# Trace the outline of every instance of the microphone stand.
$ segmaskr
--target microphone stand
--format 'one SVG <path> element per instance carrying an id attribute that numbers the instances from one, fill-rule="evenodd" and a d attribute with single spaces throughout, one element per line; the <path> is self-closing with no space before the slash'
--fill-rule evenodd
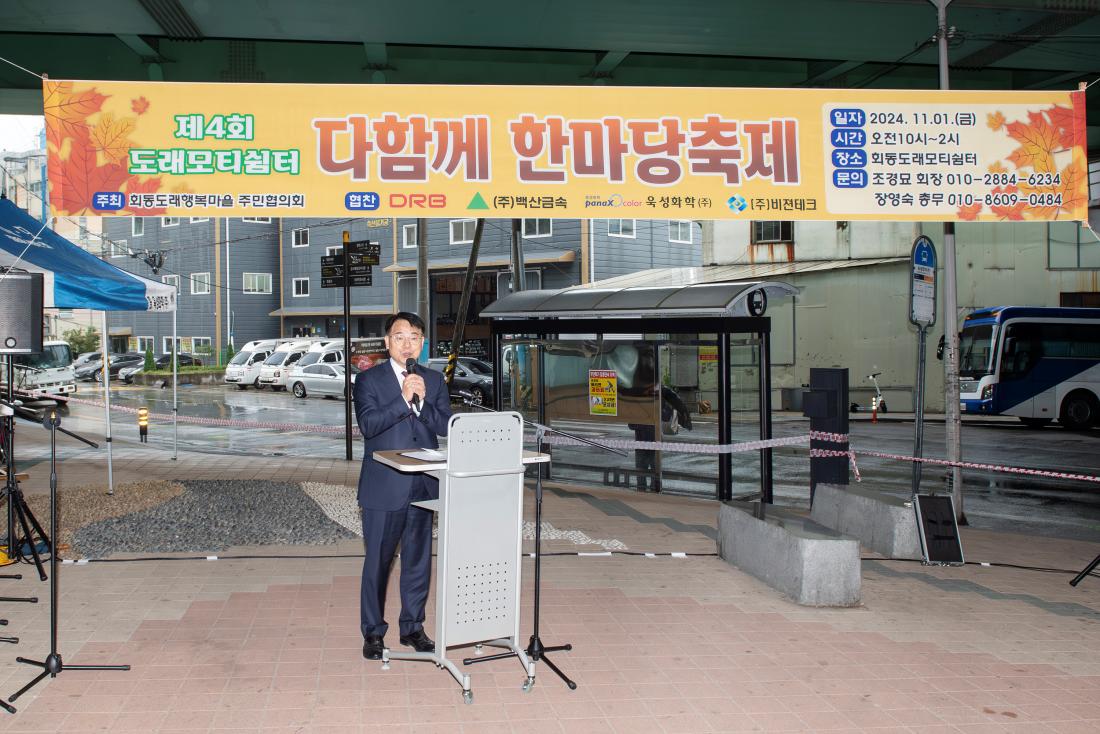
<path id="1" fill-rule="evenodd" d="M 42 423 L 50 432 L 50 514 L 50 535 L 55 541 L 50 547 L 50 652 L 43 662 L 20 657 L 15 658 L 17 662 L 42 668 L 42 672 L 26 685 L 9 697 L 8 701 L 14 701 L 31 688 L 48 676 L 53 678 L 65 670 L 130 670 L 130 665 L 64 665 L 58 650 L 58 604 L 57 551 L 56 544 L 58 519 L 56 457 L 56 440 L 57 430 L 60 424 L 60 419 L 55 408 L 49 411 Z"/>
<path id="2" fill-rule="evenodd" d="M 543 494 L 542 477 L 543 471 L 541 462 L 535 466 L 537 471 L 535 489 L 536 502 L 535 521 L 535 569 L 534 592 L 533 633 L 525 652 L 532 662 L 543 662 L 572 690 L 577 689 L 577 684 L 567 676 L 545 654 L 552 652 L 572 650 L 572 645 L 568 643 L 554 646 L 544 646 L 540 636 L 541 548 L 541 525 Z M 535 429 L 536 450 L 541 454 L 546 434 L 551 433 L 567 437 L 617 455 L 626 456 L 626 452 L 604 445 L 592 440 L 538 423 L 524 419 L 522 423 Z M 514 657 L 517 653 L 508 652 L 475 658 L 464 658 L 463 663 L 467 665 Z M 463 404 L 485 412 L 498 412 L 473 402 L 469 393 L 463 395 Z"/>

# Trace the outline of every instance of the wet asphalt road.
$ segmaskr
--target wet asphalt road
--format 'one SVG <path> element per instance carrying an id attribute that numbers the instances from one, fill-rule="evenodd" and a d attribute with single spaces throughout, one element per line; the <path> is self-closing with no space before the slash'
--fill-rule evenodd
<path id="1" fill-rule="evenodd" d="M 1100 484 L 967 470 L 964 474 L 965 511 L 971 526 L 1100 541 Z M 1078 434 L 1053 426 L 1034 431 L 1012 420 L 997 419 L 963 425 L 963 460 L 967 461 L 1100 475 L 1100 429 Z M 298 399 L 287 393 L 218 386 L 180 386 L 179 397 L 180 415 L 240 421 L 338 427 L 344 423 L 344 401 L 313 398 Z M 200 426 L 179 422 L 179 449 L 246 456 L 327 456 L 340 459 L 346 453 L 343 435 L 290 430 Z M 891 416 L 875 425 L 865 420 L 852 421 L 850 433 L 865 486 L 899 495 L 909 495 L 913 471 L 910 463 L 858 455 L 861 450 L 912 455 L 914 423 Z M 666 491 L 712 497 L 717 470 L 714 456 L 668 452 L 662 457 Z M 634 467 L 634 458 L 608 455 L 590 447 L 557 447 L 552 476 L 602 486 L 604 467 Z M 808 507 L 809 461 L 804 446 L 777 448 L 774 453 L 775 502 L 794 507 Z M 171 390 L 131 386 L 112 386 L 112 404 L 134 408 L 144 404 L 154 413 L 171 414 Z M 103 435 L 103 408 L 75 404 L 64 426 L 93 437 Z M 735 492 L 753 492 L 758 485 L 758 458 L 754 453 L 733 456 Z M 712 416 L 695 417 L 694 430 L 664 440 L 716 442 L 717 426 Z M 557 426 L 592 439 L 635 437 L 626 427 L 610 431 L 574 421 Z M 924 456 L 941 458 L 945 455 L 943 423 L 926 423 Z M 808 420 L 782 413 L 774 418 L 775 437 L 802 435 L 808 431 Z M 116 445 L 138 440 L 135 417 L 115 412 L 112 425 Z M 171 452 L 172 426 L 155 420 L 150 426 L 149 445 Z M 925 467 L 921 491 L 944 490 L 946 470 L 937 467 Z M 757 439 L 755 424 L 735 425 L 734 441 Z M 102 401 L 102 390 L 81 382 L 78 398 Z M 358 441 L 353 441 L 353 459 L 360 460 L 363 453 Z"/>

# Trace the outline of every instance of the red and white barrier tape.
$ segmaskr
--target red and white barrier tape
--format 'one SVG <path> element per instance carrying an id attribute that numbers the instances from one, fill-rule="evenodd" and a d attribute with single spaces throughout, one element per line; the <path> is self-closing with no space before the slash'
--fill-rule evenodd
<path id="1" fill-rule="evenodd" d="M 770 448 L 803 444 L 813 440 L 842 444 L 849 442 L 849 436 L 845 434 L 812 431 L 799 436 L 750 441 L 724 445 L 657 441 L 643 441 L 600 438 L 599 443 L 615 448 L 653 450 L 715 455 L 747 452 Z M 879 458 L 1001 473 L 1100 483 L 1100 476 L 975 462 L 953 462 L 948 460 L 862 450 L 837 450 L 810 448 L 810 458 L 847 457 L 857 481 L 862 481 L 856 461 L 856 454 Z M 330 434 L 344 434 L 344 426 L 308 424 L 280 423 L 197 417 L 178 415 L 178 422 L 206 426 L 251 428 L 292 432 L 308 432 Z M 551 445 L 584 445 L 581 441 L 550 433 L 544 440 Z M 104 402 L 68 397 L 66 402 L 103 408 Z M 150 413 L 149 419 L 172 422 L 172 414 Z M 137 409 L 122 406 L 111 406 L 113 410 L 136 415 Z M 358 434 L 358 427 L 353 424 L 352 431 Z M 42 394 L 36 396 L 50 398 L 55 396 Z"/>
<path id="2" fill-rule="evenodd" d="M 916 457 L 872 451 L 861 451 L 857 452 L 863 455 L 896 460 L 962 468 L 1059 479 L 1064 479 L 1100 483 L 1100 476 L 1010 466 L 960 461 L 954 462 L 946 460 L 923 457 Z"/>
<path id="3" fill-rule="evenodd" d="M 209 426 L 226 427 L 254 428 L 281 431 L 344 434 L 344 429 L 343 425 L 324 426 L 326 425 L 283 423 L 233 420 L 179 415 L 176 419 L 181 423 Z M 77 398 L 69 397 L 66 402 L 102 408 L 105 404 L 101 401 L 94 401 Z M 173 420 L 173 414 L 156 413 L 150 412 L 148 416 L 150 420 L 158 420 L 169 422 Z M 137 409 L 124 406 L 111 405 L 113 410 L 129 414 L 137 414 Z M 359 428 L 353 424 L 352 430 L 357 433 Z"/>

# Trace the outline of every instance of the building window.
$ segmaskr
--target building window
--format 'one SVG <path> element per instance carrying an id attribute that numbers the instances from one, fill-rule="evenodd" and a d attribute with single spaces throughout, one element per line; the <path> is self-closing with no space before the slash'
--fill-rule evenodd
<path id="1" fill-rule="evenodd" d="M 326 256 L 337 256 L 341 254 L 343 250 L 342 244 L 335 246 L 330 246 L 326 247 Z"/>
<path id="2" fill-rule="evenodd" d="M 474 237 L 476 224 L 476 220 L 472 219 L 463 219 L 459 220 L 450 220 L 450 244 L 472 244 Z"/>
<path id="3" fill-rule="evenodd" d="M 144 233 L 144 217 L 132 217 L 132 236 L 142 236 Z"/>
<path id="4" fill-rule="evenodd" d="M 635 219 L 608 219 L 608 232 L 609 236 L 623 237 L 632 238 L 636 237 L 635 230 Z"/>
<path id="5" fill-rule="evenodd" d="M 190 217 L 189 220 L 190 223 L 195 223 L 206 222 L 211 219 L 208 217 Z"/>
<path id="6" fill-rule="evenodd" d="M 1076 222 L 1052 222 L 1047 225 L 1048 251 L 1048 264 L 1050 269 L 1093 269 L 1100 268 L 1100 244 L 1093 233 Z"/>
<path id="7" fill-rule="evenodd" d="M 206 294 L 210 294 L 210 272 L 191 273 L 191 293 L 197 295 Z"/>
<path id="8" fill-rule="evenodd" d="M 243 292 L 247 294 L 270 294 L 272 291 L 272 279 L 270 273 L 243 273 Z"/>
<path id="9" fill-rule="evenodd" d="M 675 243 L 688 244 L 692 244 L 692 223 L 687 220 L 669 220 L 669 241 Z"/>
<path id="10" fill-rule="evenodd" d="M 244 217 L 241 221 L 243 222 L 256 223 L 271 223 L 271 217 Z"/>
<path id="11" fill-rule="evenodd" d="M 417 245 L 417 224 L 407 224 L 402 226 L 402 248 L 415 248 Z"/>
<path id="12" fill-rule="evenodd" d="M 179 284 L 179 275 L 166 275 L 162 277 L 162 282 L 168 285 L 172 286 L 176 288 L 178 294 Z"/>
<path id="13" fill-rule="evenodd" d="M 129 249 L 125 240 L 112 241 L 110 243 L 110 257 L 112 258 L 125 257 L 129 255 Z"/>
<path id="14" fill-rule="evenodd" d="M 310 290 L 310 282 L 308 277 L 306 278 L 293 278 L 293 297 L 305 297 L 309 296 Z"/>
<path id="15" fill-rule="evenodd" d="M 203 336 L 192 337 L 192 354 L 212 354 L 212 346 L 211 337 Z"/>
<path id="16" fill-rule="evenodd" d="M 292 247 L 298 248 L 301 247 L 308 247 L 309 243 L 309 232 L 308 228 L 292 229 Z"/>
<path id="17" fill-rule="evenodd" d="M 752 244 L 793 243 L 793 221 L 753 221 L 752 226 Z"/>
<path id="18" fill-rule="evenodd" d="M 139 336 L 137 339 L 137 351 L 144 354 L 146 352 L 155 350 L 155 341 L 153 337 L 149 336 Z"/>
<path id="19" fill-rule="evenodd" d="M 169 227 L 178 226 L 180 223 L 180 217 L 162 217 L 161 222 L 161 227 Z"/>
<path id="20" fill-rule="evenodd" d="M 550 237 L 552 233 L 552 220 L 548 218 L 544 219 L 522 219 L 522 236 L 525 238 Z"/>
<path id="21" fill-rule="evenodd" d="M 167 355 L 172 353 L 172 337 L 168 336 L 164 336 L 162 339 L 162 344 L 163 348 L 162 353 Z M 180 353 L 181 349 L 182 338 L 176 338 L 176 354 Z"/>

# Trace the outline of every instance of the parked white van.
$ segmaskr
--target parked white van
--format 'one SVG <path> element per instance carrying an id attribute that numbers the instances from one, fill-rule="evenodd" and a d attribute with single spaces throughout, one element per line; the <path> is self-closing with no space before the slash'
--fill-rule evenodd
<path id="1" fill-rule="evenodd" d="M 250 384 L 260 390 L 259 374 L 263 363 L 275 349 L 280 340 L 271 339 L 252 341 L 243 345 L 226 367 L 223 381 L 227 384 L 234 384 L 241 390 L 246 390 Z"/>
<path id="2" fill-rule="evenodd" d="M 278 345 L 263 363 L 259 375 L 259 387 L 270 386 L 274 391 L 286 390 L 290 373 L 296 364 L 309 350 L 312 345 L 312 340 L 286 342 Z"/>

